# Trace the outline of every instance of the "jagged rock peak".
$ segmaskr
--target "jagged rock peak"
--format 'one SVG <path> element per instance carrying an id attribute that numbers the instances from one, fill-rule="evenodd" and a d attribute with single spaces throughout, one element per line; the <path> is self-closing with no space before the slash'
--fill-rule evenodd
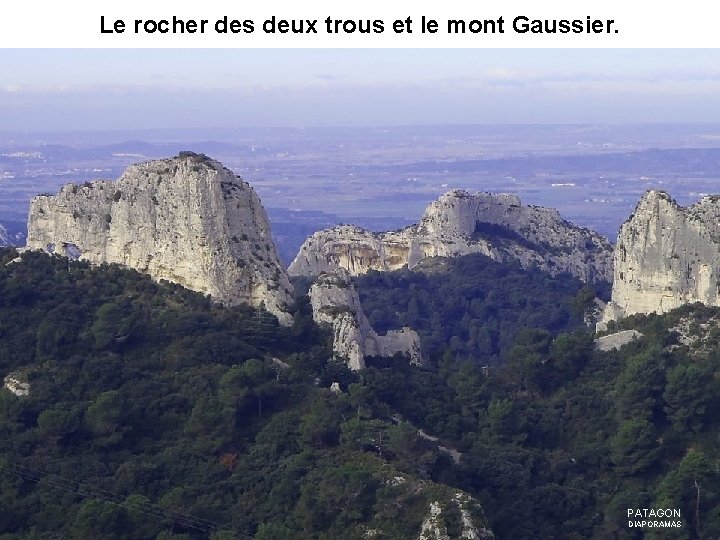
<path id="1" fill-rule="evenodd" d="M 650 190 L 643 195 L 632 214 L 620 228 L 614 256 L 614 276 L 611 302 L 606 307 L 597 329 L 605 329 L 608 322 L 636 313 L 663 313 L 689 303 L 699 302 L 712 306 L 720 306 L 720 195 L 705 196 L 692 206 L 683 208 L 665 191 Z"/>
<path id="2" fill-rule="evenodd" d="M 333 330 L 333 350 L 336 358 L 345 360 L 351 369 L 358 370 L 366 367 L 365 356 L 390 357 L 398 353 L 406 354 L 412 364 L 423 364 L 419 335 L 408 327 L 398 331 L 391 331 L 383 336 L 378 335 L 371 327 L 361 305 L 358 294 L 347 272 L 338 268 L 335 272 L 318 276 L 312 285 L 309 293 L 314 319 L 316 323 L 330 325 Z"/>
<path id="3" fill-rule="evenodd" d="M 398 231 L 373 233 L 356 226 L 340 226 L 317 232 L 306 240 L 288 270 L 290 274 L 311 276 L 341 268 L 356 276 L 370 270 L 389 271 L 404 267 L 413 268 L 426 257 L 453 257 L 476 253 L 481 253 L 499 261 L 517 260 L 526 268 L 538 268 L 555 275 L 566 272 L 584 281 L 610 281 L 612 274 L 612 245 L 601 235 L 563 220 L 557 210 L 535 206 L 524 206 L 516 195 L 483 193 L 472 194 L 461 190 L 454 190 L 443 195 L 427 207 L 419 223 Z"/>
<path id="4" fill-rule="evenodd" d="M 102 180 L 80 184 L 66 184 L 56 196 L 41 195 L 34 198 L 30 208 L 27 247 L 97 263 L 117 263 L 211 296 L 225 305 L 248 303 L 257 307 L 263 306 L 285 324 L 292 323 L 286 307 L 293 301 L 289 280 L 278 258 L 265 211 L 252 187 L 220 163 L 201 154 L 182 152 L 177 157 L 130 165 L 117 181 Z"/>
<path id="5" fill-rule="evenodd" d="M 520 198 L 512 194 L 497 194 L 482 192 L 471 194 L 463 190 L 453 190 L 442 195 L 428 206 L 425 211 L 420 223 L 421 229 L 424 225 L 428 230 L 447 235 L 454 234 L 462 234 L 469 235 L 475 232 L 477 221 L 481 220 L 487 222 L 496 223 L 507 221 L 506 215 L 506 208 L 518 208 L 522 206 Z"/>

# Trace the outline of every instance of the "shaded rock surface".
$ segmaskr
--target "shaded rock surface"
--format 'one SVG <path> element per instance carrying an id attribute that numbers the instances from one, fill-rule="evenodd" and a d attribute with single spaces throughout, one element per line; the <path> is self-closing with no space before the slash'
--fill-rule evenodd
<path id="1" fill-rule="evenodd" d="M 292 323 L 286 307 L 294 300 L 287 275 L 278 258 L 267 218 L 258 196 L 248 184 L 218 162 L 201 155 L 184 152 L 174 158 L 131 165 L 118 180 L 65 185 L 56 196 L 41 195 L 34 198 L 30 208 L 27 247 L 96 263 L 118 263 L 210 296 L 227 306 L 246 302 L 257 307 L 263 306 L 284 324 Z"/>
<path id="2" fill-rule="evenodd" d="M 556 210 L 534 206 L 524 206 L 517 196 L 505 194 L 475 193 L 456 190 L 447 193 L 429 205 L 419 223 L 398 231 L 374 233 L 356 226 L 344 225 L 317 232 L 306 240 L 288 270 L 291 275 L 311 276 L 341 268 L 353 275 L 360 275 L 370 270 L 387 271 L 396 270 L 406 266 L 411 269 L 424 259 L 430 257 L 453 257 L 479 252 L 499 261 L 517 260 L 525 268 L 537 268 L 556 275 L 566 272 L 586 282 L 609 281 L 612 276 L 612 245 L 599 234 L 564 221 Z"/>
<path id="3" fill-rule="evenodd" d="M 706 196 L 690 207 L 683 208 L 664 191 L 651 190 L 644 194 L 632 214 L 620 228 L 614 256 L 614 276 L 611 302 L 606 306 L 599 329 L 605 328 L 608 322 L 636 313 L 664 313 L 688 303 L 700 302 L 710 306 L 720 306 L 720 196 Z"/>
<path id="4" fill-rule="evenodd" d="M 363 310 L 356 290 L 349 277 L 348 273 L 340 269 L 331 274 L 321 274 L 312 285 L 309 293 L 314 319 L 318 324 L 327 324 L 333 327 L 333 351 L 336 356 L 346 360 L 351 369 L 357 370 L 365 368 L 365 356 L 390 357 L 398 353 L 409 355 L 411 363 L 422 364 L 422 357 L 420 339 L 417 333 L 409 328 L 389 332 L 381 337 L 371 327 Z"/>

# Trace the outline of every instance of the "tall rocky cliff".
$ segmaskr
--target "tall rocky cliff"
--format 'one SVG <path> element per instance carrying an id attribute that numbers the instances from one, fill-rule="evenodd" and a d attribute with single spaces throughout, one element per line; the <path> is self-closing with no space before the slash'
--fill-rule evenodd
<path id="1" fill-rule="evenodd" d="M 266 214 L 257 195 L 249 185 L 218 162 L 198 154 L 184 152 L 174 158 L 147 162 L 130 166 L 117 181 L 98 181 L 81 185 L 67 184 L 56 196 L 41 195 L 32 200 L 29 217 L 28 247 L 86 260 L 92 263 L 117 263 L 211 296 L 219 302 L 229 305 L 244 303 L 264 307 L 279 318 L 282 324 L 291 324 L 286 306 L 293 301 L 290 283 L 277 255 Z"/>
<path id="2" fill-rule="evenodd" d="M 371 327 L 363 310 L 357 293 L 346 271 L 340 269 L 331 274 L 321 274 L 312 285 L 309 292 L 315 323 L 331 325 L 333 332 L 333 350 L 336 357 L 346 360 L 351 369 L 358 370 L 366 367 L 365 356 L 390 357 L 398 353 L 406 354 L 413 364 L 422 364 L 422 358 L 419 335 L 408 327 L 398 331 L 391 331 L 383 336 L 377 334 Z"/>
<path id="3" fill-rule="evenodd" d="M 681 207 L 665 192 L 652 190 L 645 193 L 632 214 L 620 229 L 615 251 L 612 299 L 605 308 L 599 329 L 603 329 L 609 321 L 636 313 L 663 313 L 688 303 L 700 302 L 712 306 L 720 306 L 720 196 L 707 196 L 688 208 Z"/>
<path id="4" fill-rule="evenodd" d="M 375 233 L 353 226 L 340 226 L 318 232 L 306 240 L 288 270 L 291 275 L 315 275 L 341 267 L 356 276 L 369 270 L 390 271 L 407 266 L 412 268 L 425 258 L 434 256 L 451 257 L 475 253 L 482 253 L 498 261 L 518 260 L 524 268 L 538 268 L 555 275 L 566 272 L 586 282 L 611 280 L 612 274 L 612 246 L 604 237 L 587 229 L 578 227 L 562 219 L 557 210 L 534 206 L 523 206 L 519 198 L 515 195 L 482 193 L 472 194 L 457 190 L 446 193 L 428 206 L 420 222 L 399 231 Z"/>

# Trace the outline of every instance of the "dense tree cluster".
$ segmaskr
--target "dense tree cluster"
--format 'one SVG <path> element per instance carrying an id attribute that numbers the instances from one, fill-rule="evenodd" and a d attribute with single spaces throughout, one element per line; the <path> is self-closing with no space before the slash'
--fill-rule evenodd
<path id="1" fill-rule="evenodd" d="M 438 313 L 453 334 L 435 339 L 433 368 L 418 369 L 401 358 L 370 360 L 370 367 L 357 374 L 328 359 L 329 336 L 312 323 L 306 299 L 299 299 L 293 328 L 281 328 L 270 315 L 248 308 L 221 308 L 200 295 L 115 267 L 91 268 L 84 263 L 27 252 L 18 263 L 15 251 L 0 251 L 0 375 L 11 373 L 30 382 L 29 397 L 0 390 L 0 539 L 60 538 L 258 538 L 262 539 L 417 538 L 430 501 L 444 501 L 443 519 L 451 537 L 459 537 L 462 523 L 456 507 L 445 504 L 459 488 L 478 500 L 497 539 L 658 538 L 689 539 L 720 538 L 720 449 L 718 445 L 720 398 L 719 310 L 692 305 L 663 316 L 635 316 L 623 322 L 645 336 L 617 351 L 596 352 L 591 333 L 576 328 L 590 295 L 577 284 L 564 290 L 553 279 L 512 269 L 513 280 L 503 281 L 509 270 L 478 259 L 457 274 L 371 275 L 363 291 L 377 324 L 430 320 Z M 681 529 L 628 529 L 628 508 L 680 508 Z M 463 332 L 466 310 L 474 310 L 471 319 L 498 331 L 494 348 L 482 349 Z M 488 303 L 493 278 L 511 300 Z M 414 292 L 404 301 L 397 292 L 403 283 Z M 524 293 L 527 312 L 515 310 Z M 343 393 L 327 390 L 337 380 Z M 415 297 L 419 314 L 409 315 Z"/>
<path id="2" fill-rule="evenodd" d="M 408 325 L 421 334 L 425 351 L 435 359 L 448 350 L 457 359 L 470 359 L 488 364 L 500 364 L 512 346 L 519 331 L 529 328 L 546 329 L 554 334 L 583 326 L 583 315 L 596 293 L 595 288 L 586 286 L 570 276 L 553 277 L 539 271 L 524 271 L 517 262 L 499 263 L 479 253 L 459 258 L 427 260 L 419 271 L 371 272 L 355 279 L 363 307 L 372 325 L 380 332 Z M 601 284 L 597 288 L 604 293 L 608 285 Z"/>
<path id="3" fill-rule="evenodd" d="M 615 352 L 594 351 L 591 336 L 585 333 L 563 334 L 552 339 L 545 330 L 521 331 L 504 367 L 484 369 L 473 361 L 457 362 L 446 356 L 436 372 L 402 371 L 402 365 L 369 368 L 364 375 L 378 400 L 464 453 L 458 466 L 437 471 L 436 480 L 463 488 L 480 500 L 498 538 L 674 538 L 720 538 L 720 450 L 717 445 L 720 407 L 720 351 L 716 340 L 701 352 L 677 343 L 671 330 L 677 313 L 662 317 L 636 317 L 632 324 L 646 334 L 644 338 Z M 651 531 L 628 528 L 627 510 L 631 508 L 680 508 L 683 527 Z M 703 313 L 689 312 L 700 321 L 720 316 L 720 311 L 698 308 Z"/>
<path id="4" fill-rule="evenodd" d="M 379 418 L 368 404 L 367 390 L 344 365 L 328 361 L 330 336 L 313 324 L 306 297 L 298 302 L 293 327 L 283 329 L 271 315 L 247 307 L 225 308 L 176 285 L 154 283 L 146 276 L 115 266 L 91 267 L 85 263 L 28 252 L 18 262 L 14 251 L 3 249 L 0 253 L 0 376 L 10 375 L 30 382 L 30 396 L 17 396 L 0 389 L 0 535 L 1 539 L 40 538 L 255 538 L 274 539 L 319 538 L 363 538 L 370 528 L 397 538 L 417 535 L 430 497 L 451 490 L 433 483 L 428 472 L 418 467 L 416 456 L 424 456 L 423 464 L 442 457 L 436 447 L 405 427 Z M 339 381 L 346 392 L 337 396 L 327 388 Z M 388 484 L 399 476 L 408 482 Z"/>

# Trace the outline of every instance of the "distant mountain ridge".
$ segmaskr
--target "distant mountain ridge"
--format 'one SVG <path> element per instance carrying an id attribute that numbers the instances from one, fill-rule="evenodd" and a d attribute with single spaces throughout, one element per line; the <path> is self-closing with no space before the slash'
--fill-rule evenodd
<path id="1" fill-rule="evenodd" d="M 535 206 L 524 206 L 517 196 L 508 194 L 470 193 L 458 189 L 445 194 L 427 207 L 421 222 L 398 231 L 375 233 L 350 225 L 335 227 L 317 232 L 306 240 L 288 270 L 291 276 L 310 276 L 343 268 L 353 275 L 363 274 L 370 270 L 387 271 L 400 269 L 405 266 L 412 268 L 427 257 L 454 257 L 477 252 L 498 261 L 518 260 L 524 268 L 536 268 L 554 275 L 567 273 L 586 282 L 609 281 L 612 277 L 612 246 L 603 236 L 587 229 L 576 226 L 562 219 L 557 210 Z"/>

